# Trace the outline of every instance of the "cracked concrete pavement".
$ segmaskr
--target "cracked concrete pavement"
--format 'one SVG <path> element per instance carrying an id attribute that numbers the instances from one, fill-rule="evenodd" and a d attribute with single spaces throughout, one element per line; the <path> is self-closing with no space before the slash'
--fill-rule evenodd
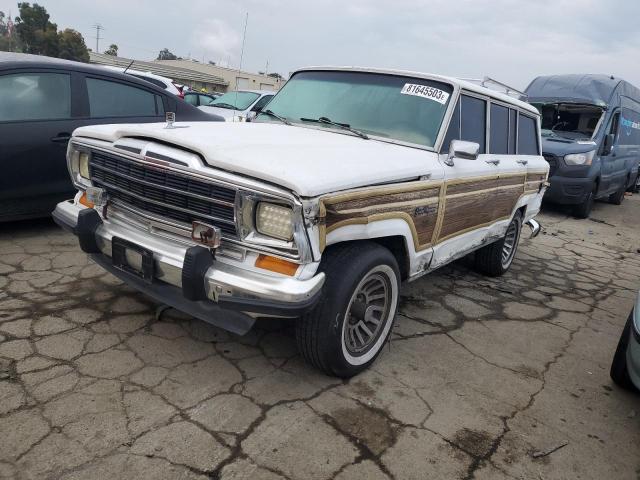
<path id="1" fill-rule="evenodd" d="M 495 479 L 640 478 L 640 396 L 621 391 L 609 379 L 608 370 L 615 346 L 640 284 L 640 247 L 639 196 L 632 196 L 620 207 L 597 203 L 591 220 L 576 221 L 557 208 L 539 216 L 546 231 L 535 240 L 523 240 L 511 272 L 499 279 L 482 278 L 461 261 L 406 286 L 391 342 L 370 370 L 348 382 L 326 377 L 304 364 L 296 352 L 290 321 L 263 320 L 246 337 L 237 337 L 172 310 L 164 310 L 89 262 L 72 237 L 45 220 L 0 225 L 0 478 L 221 479 Z M 549 450 L 566 442 L 566 447 L 536 459 L 532 452 Z"/>

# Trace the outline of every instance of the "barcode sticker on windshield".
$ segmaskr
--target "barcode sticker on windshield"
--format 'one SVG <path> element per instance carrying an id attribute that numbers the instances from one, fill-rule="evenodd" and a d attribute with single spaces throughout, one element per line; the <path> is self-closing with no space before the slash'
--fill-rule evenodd
<path id="1" fill-rule="evenodd" d="M 449 97 L 449 93 L 431 86 L 407 83 L 405 84 L 400 93 L 407 95 L 419 96 L 425 98 L 436 101 L 444 105 L 447 101 Z"/>

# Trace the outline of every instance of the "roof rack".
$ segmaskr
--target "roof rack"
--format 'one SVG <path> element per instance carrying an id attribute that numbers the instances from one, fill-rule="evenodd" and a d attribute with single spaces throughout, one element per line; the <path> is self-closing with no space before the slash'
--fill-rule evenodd
<path id="1" fill-rule="evenodd" d="M 489 88 L 488 84 L 491 85 L 502 87 L 507 95 L 517 94 L 517 95 L 525 98 L 525 99 L 529 96 L 525 93 L 504 83 L 487 76 L 482 79 L 464 78 L 459 79 L 470 82 L 477 83 L 486 88 Z"/>

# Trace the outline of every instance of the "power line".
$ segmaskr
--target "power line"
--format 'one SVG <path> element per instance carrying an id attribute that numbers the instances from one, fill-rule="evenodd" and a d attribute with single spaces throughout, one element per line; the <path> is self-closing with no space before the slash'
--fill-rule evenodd
<path id="1" fill-rule="evenodd" d="M 94 37 L 96 40 L 96 53 L 100 53 L 99 51 L 100 31 L 105 29 L 104 28 L 100 23 L 97 23 L 92 26 L 96 29 L 96 37 Z"/>

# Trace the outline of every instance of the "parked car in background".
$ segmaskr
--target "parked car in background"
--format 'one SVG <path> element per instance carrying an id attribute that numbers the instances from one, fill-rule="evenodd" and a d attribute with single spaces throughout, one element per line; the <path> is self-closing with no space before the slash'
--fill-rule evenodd
<path id="1" fill-rule="evenodd" d="M 610 376 L 614 382 L 625 389 L 639 391 L 640 389 L 640 293 L 636 299 L 636 303 L 630 314 L 624 327 L 615 352 L 610 371 Z"/>
<path id="2" fill-rule="evenodd" d="M 227 121 L 245 121 L 253 119 L 271 99 L 274 95 L 274 91 L 256 90 L 238 90 L 223 94 L 207 106 L 202 106 L 198 107 L 203 111 L 221 116 Z"/>
<path id="3" fill-rule="evenodd" d="M 187 128 L 167 130 L 160 125 L 94 126 L 76 130 L 68 152 L 69 170 L 78 191 L 74 200 L 60 203 L 53 214 L 58 224 L 79 236 L 80 246 L 94 261 L 127 283 L 158 300 L 234 333 L 247 333 L 258 315 L 296 317 L 296 340 L 305 360 L 328 374 L 349 378 L 369 367 L 381 351 L 391 331 L 399 303 L 401 282 L 415 279 L 472 252 L 477 270 L 491 276 L 503 275 L 512 265 L 524 224 L 536 235 L 541 228 L 534 219 L 540 207 L 549 167 L 540 153 L 539 114 L 534 107 L 504 93 L 449 77 L 392 70 L 318 67 L 297 71 L 252 123 L 186 124 Z"/>
<path id="4" fill-rule="evenodd" d="M 574 206 L 575 215 L 581 219 L 589 216 L 594 200 L 604 198 L 615 204 L 621 204 L 627 189 L 635 189 L 640 173 L 640 90 L 622 79 L 604 75 L 554 75 L 537 77 L 526 89 L 527 100 L 539 110 L 542 116 L 542 147 L 543 155 L 550 165 L 550 186 L 545 195 L 545 201 Z"/>
<path id="5" fill-rule="evenodd" d="M 122 73 L 144 80 L 153 84 L 181 98 L 185 97 L 181 87 L 174 83 L 172 79 L 154 74 L 150 72 L 145 72 L 121 67 L 109 66 L 103 66 L 103 68 Z"/>
<path id="6" fill-rule="evenodd" d="M 97 66 L 40 56 L 0 52 L 0 221 L 49 215 L 58 202 L 73 195 L 75 191 L 69 177 L 66 161 L 67 144 L 74 130 L 80 126 L 109 123 L 147 123 L 164 121 L 166 112 L 175 112 L 177 121 L 211 121 L 215 119 L 164 90 L 146 81 Z"/>
<path id="7" fill-rule="evenodd" d="M 212 104 L 220 95 L 215 94 L 198 92 L 192 91 L 188 91 L 184 93 L 184 100 L 188 103 L 192 105 L 197 107 L 202 106 L 208 106 Z"/>

